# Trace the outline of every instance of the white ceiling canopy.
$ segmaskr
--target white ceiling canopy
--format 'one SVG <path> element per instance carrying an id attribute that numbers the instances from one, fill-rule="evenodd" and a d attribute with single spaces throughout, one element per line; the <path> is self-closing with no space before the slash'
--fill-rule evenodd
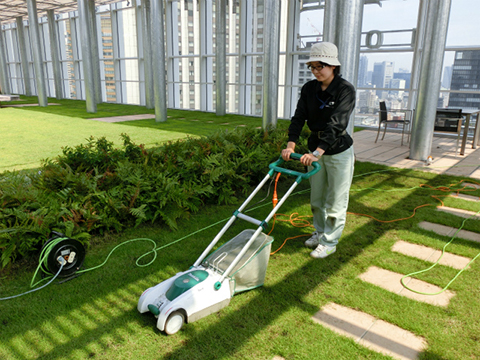
<path id="1" fill-rule="evenodd" d="M 0 21 L 3 23 L 9 23 L 15 21 L 15 17 L 23 16 L 26 20 L 28 17 L 27 0 L 0 0 Z M 38 17 L 46 16 L 46 10 L 54 10 L 59 13 L 63 13 L 71 11 L 77 10 L 78 0 L 40 0 L 36 2 Z M 110 3 L 119 2 L 119 0 L 95 0 L 95 5 L 101 5 Z M 94 0 L 87 0 L 92 1 Z"/>

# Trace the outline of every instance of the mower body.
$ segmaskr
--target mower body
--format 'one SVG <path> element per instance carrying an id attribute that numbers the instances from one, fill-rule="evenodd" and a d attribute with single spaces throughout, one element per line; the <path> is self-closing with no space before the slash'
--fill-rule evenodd
<path id="1" fill-rule="evenodd" d="M 229 278 L 225 278 L 221 284 L 219 282 L 221 275 L 216 272 L 202 266 L 192 267 L 187 271 L 178 273 L 174 276 L 146 290 L 141 296 L 138 302 L 137 308 L 140 313 L 150 312 L 154 314 L 157 319 L 157 329 L 164 331 L 168 334 L 172 334 L 179 330 L 183 322 L 190 323 L 195 321 L 219 310 L 228 305 L 233 294 Z"/>

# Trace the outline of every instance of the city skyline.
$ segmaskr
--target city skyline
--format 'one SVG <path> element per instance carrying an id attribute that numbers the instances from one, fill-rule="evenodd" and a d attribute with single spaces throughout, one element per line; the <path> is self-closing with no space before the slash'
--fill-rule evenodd
<path id="1" fill-rule="evenodd" d="M 381 2 L 381 6 L 374 4 L 365 5 L 363 15 L 362 33 L 374 30 L 383 31 L 397 30 L 398 31 L 416 29 L 420 0 L 389 0 Z M 469 0 L 452 0 L 451 4 L 450 17 L 445 48 L 454 47 L 480 47 L 480 41 L 477 35 L 480 31 L 480 25 L 475 16 L 480 13 L 480 1 L 473 2 Z M 406 69 L 411 70 L 414 53 L 410 50 L 402 53 L 395 52 L 385 53 L 362 53 L 369 56 L 369 71 L 373 71 L 374 62 L 391 61 L 395 63 L 395 71 Z M 317 41 L 321 40 L 323 28 L 323 10 L 313 10 L 304 12 L 300 25 L 300 36 L 312 35 L 308 41 L 312 41 L 316 37 L 312 36 L 317 34 Z M 446 51 L 442 67 L 453 66 L 455 51 Z M 395 36 L 400 43 L 408 42 L 409 32 Z M 361 43 L 364 44 L 364 38 Z"/>

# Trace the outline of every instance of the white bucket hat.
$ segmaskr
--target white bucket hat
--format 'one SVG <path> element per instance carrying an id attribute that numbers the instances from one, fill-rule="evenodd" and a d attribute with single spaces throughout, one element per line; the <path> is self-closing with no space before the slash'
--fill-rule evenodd
<path id="1" fill-rule="evenodd" d="M 330 65 L 335 66 L 339 66 L 341 65 L 338 59 L 338 51 L 337 47 L 333 43 L 327 42 L 321 42 L 315 44 L 311 47 L 310 54 L 307 64 L 314 62 L 321 62 Z"/>

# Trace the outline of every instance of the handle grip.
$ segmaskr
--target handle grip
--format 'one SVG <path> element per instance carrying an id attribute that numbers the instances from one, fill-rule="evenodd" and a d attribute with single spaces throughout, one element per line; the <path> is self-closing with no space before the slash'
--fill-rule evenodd
<path id="1" fill-rule="evenodd" d="M 285 174 L 297 177 L 296 181 L 298 184 L 301 180 L 309 178 L 320 170 L 321 166 L 318 162 L 312 162 L 313 169 L 306 173 L 302 173 L 294 170 L 286 169 L 280 166 L 286 162 L 280 155 L 278 160 L 274 162 L 269 165 L 270 170 L 269 174 L 273 177 L 274 172 Z M 291 153 L 289 158 L 300 161 L 299 160 L 304 155 L 296 153 Z"/>

